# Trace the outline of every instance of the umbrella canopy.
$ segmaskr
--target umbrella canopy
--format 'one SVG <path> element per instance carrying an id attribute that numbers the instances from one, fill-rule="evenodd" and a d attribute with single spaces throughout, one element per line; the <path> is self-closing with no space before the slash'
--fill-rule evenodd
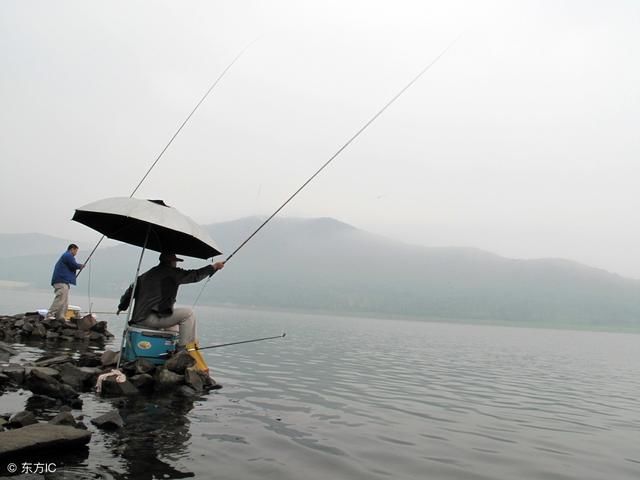
<path id="1" fill-rule="evenodd" d="M 96 201 L 77 209 L 72 219 L 89 227 L 113 239 L 160 252 L 169 252 L 204 259 L 220 255 L 221 251 L 205 230 L 188 217 L 159 200 L 150 200 L 122 197 L 117 197 Z"/>

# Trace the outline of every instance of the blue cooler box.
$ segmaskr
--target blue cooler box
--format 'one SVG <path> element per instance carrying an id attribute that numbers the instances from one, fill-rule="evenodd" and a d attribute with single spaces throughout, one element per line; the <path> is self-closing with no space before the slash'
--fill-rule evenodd
<path id="1" fill-rule="evenodd" d="M 139 358 L 144 358 L 157 365 L 164 364 L 168 358 L 170 353 L 175 351 L 178 339 L 178 332 L 163 330 L 156 330 L 145 328 L 129 327 L 127 331 L 127 337 L 123 357 L 125 361 L 133 361 Z"/>

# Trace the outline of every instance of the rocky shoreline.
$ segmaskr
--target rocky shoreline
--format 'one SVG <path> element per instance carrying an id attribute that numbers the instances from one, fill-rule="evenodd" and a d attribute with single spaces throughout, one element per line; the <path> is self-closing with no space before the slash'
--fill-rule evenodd
<path id="1" fill-rule="evenodd" d="M 91 436 L 86 420 L 100 429 L 117 430 L 126 425 L 117 407 L 119 403 L 135 397 L 170 396 L 192 399 L 220 386 L 206 373 L 196 368 L 195 361 L 187 352 L 182 351 L 167 360 L 163 366 L 157 366 L 145 359 L 140 359 L 120 365 L 120 371 L 127 376 L 105 375 L 112 372 L 118 362 L 119 352 L 97 348 L 93 350 L 87 349 L 86 345 L 104 346 L 105 341 L 113 339 L 106 322 L 98 322 L 92 314 L 68 322 L 45 319 L 36 313 L 0 317 L 0 398 L 6 392 L 32 392 L 31 403 L 46 404 L 49 411 L 58 411 L 57 415 L 47 420 L 27 408 L 17 412 L 0 412 L 0 459 L 35 451 L 45 452 L 66 444 L 87 444 Z M 82 413 L 83 402 L 80 395 L 90 392 L 113 400 L 114 410 L 91 419 Z M 12 362 L 11 358 L 20 354 L 20 343 L 25 341 L 32 345 L 36 342 L 45 353 L 37 359 L 24 362 Z M 60 353 L 60 345 L 65 345 L 65 353 Z M 86 346 L 74 350 L 73 346 Z"/>

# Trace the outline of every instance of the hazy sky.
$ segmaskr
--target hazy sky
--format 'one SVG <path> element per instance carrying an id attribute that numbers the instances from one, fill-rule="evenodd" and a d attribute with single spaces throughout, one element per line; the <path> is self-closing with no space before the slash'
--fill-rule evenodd
<path id="1" fill-rule="evenodd" d="M 75 208 L 104 197 L 127 196 L 214 79 L 247 44 L 258 38 L 197 112 L 140 189 L 137 196 L 163 199 L 203 224 L 257 214 L 270 214 L 400 89 L 463 31 L 462 40 L 361 136 L 282 213 L 287 216 L 330 216 L 375 233 L 426 246 L 474 246 L 506 256 L 522 258 L 563 257 L 640 279 L 640 195 L 640 3 L 636 1 L 331 1 L 198 2 L 194 1 L 0 1 L 0 200 L 3 208 L 0 233 L 36 231 L 85 242 L 88 250 L 99 236 L 70 220 Z"/>

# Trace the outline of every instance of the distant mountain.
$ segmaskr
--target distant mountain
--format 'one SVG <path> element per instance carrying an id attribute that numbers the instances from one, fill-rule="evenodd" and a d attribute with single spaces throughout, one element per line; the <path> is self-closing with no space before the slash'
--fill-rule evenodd
<path id="1" fill-rule="evenodd" d="M 60 254 L 65 251 L 67 247 L 72 241 L 37 233 L 27 233 L 23 234 L 0 234 L 0 258 L 5 258 L 43 254 L 52 254 L 56 253 Z"/>
<path id="2" fill-rule="evenodd" d="M 205 288 L 199 303 L 221 303 L 260 307 L 332 312 L 406 316 L 445 320 L 468 320 L 527 324 L 640 327 L 640 282 L 576 263 L 557 259 L 513 260 L 472 248 L 431 248 L 409 245 L 371 234 L 330 218 L 302 219 L 276 218 L 250 241 Z M 81 284 L 91 278 L 93 293 L 117 297 L 132 280 L 140 249 L 122 245 L 99 250 L 93 260 L 91 270 L 79 277 Z M 53 264 L 59 253 L 45 254 L 0 259 L 0 279 L 25 281 L 39 287 L 47 286 Z M 252 217 L 205 227 L 227 255 L 261 224 L 263 218 Z M 203 285 L 181 287 L 179 302 L 187 304 L 193 301 Z M 145 269 L 157 262 L 157 253 L 151 252 L 146 256 Z M 203 265 L 203 261 L 191 260 L 185 263 L 185 269 Z"/>

